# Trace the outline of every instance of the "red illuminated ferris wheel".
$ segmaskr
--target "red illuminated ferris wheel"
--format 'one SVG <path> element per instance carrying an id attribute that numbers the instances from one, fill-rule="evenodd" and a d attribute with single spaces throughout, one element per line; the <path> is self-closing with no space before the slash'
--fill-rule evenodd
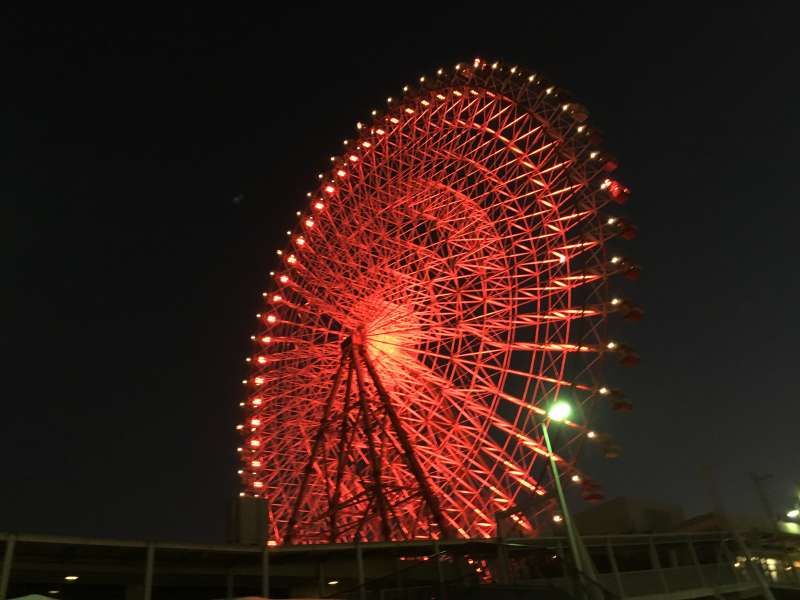
<path id="1" fill-rule="evenodd" d="M 541 419 L 551 401 L 568 396 L 578 415 L 560 427 L 556 452 L 564 479 L 584 487 L 584 497 L 597 497 L 596 486 L 579 471 L 574 459 L 586 437 L 615 453 L 607 438 L 591 430 L 591 413 L 598 400 L 610 400 L 616 410 L 630 407 L 619 392 L 606 387 L 597 369 L 604 355 L 614 353 L 626 364 L 638 359 L 630 349 L 607 338 L 605 322 L 612 311 L 635 319 L 640 310 L 608 292 L 609 277 L 620 274 L 635 278 L 639 268 L 606 248 L 612 237 L 632 238 L 636 228 L 606 209 L 627 199 L 629 190 L 608 176 L 617 163 L 597 146 L 597 136 L 585 123 L 587 110 L 535 75 L 478 60 L 423 79 L 363 125 L 325 176 L 280 257 L 255 339 L 242 449 L 244 494 L 268 498 L 271 541 L 283 544 L 454 537 L 477 538 L 494 536 L 496 515 L 501 512 L 521 534 L 535 534 L 538 513 L 546 509 L 552 483 L 542 469 L 548 455 L 541 436 Z"/>

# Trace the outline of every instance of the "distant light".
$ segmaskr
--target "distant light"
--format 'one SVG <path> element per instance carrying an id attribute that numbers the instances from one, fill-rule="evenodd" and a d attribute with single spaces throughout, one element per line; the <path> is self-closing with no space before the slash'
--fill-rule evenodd
<path id="1" fill-rule="evenodd" d="M 617 218 L 613 217 L 609 217 L 607 221 L 608 226 L 609 225 L 613 225 L 617 222 Z"/>
<path id="2" fill-rule="evenodd" d="M 619 298 L 615 298 L 617 297 L 613 298 L 612 297 L 611 304 L 615 306 L 620 304 L 623 301 Z"/>
<path id="3" fill-rule="evenodd" d="M 581 481 L 581 477 L 578 475 L 576 474 L 571 477 L 571 481 L 575 483 L 580 483 Z"/>
<path id="4" fill-rule="evenodd" d="M 610 390 L 606 387 L 602 387 L 597 391 L 602 395 L 606 395 L 608 394 Z"/>
<path id="5" fill-rule="evenodd" d="M 50 590 L 46 593 L 56 595 L 60 593 L 60 591 L 58 590 Z"/>
<path id="6" fill-rule="evenodd" d="M 606 348 L 609 350 L 613 350 L 617 348 L 617 343 L 613 341 L 611 341 L 607 343 Z"/>
<path id="7" fill-rule="evenodd" d="M 558 401 L 551 406 L 547 413 L 550 418 L 555 421 L 563 421 L 571 415 L 572 411 L 570 404 L 564 401 Z"/>
<path id="8" fill-rule="evenodd" d="M 284 274 L 279 277 L 279 281 L 282 283 L 287 283 L 289 280 L 288 276 Z"/>
<path id="9" fill-rule="evenodd" d="M 331 580 L 327 582 L 327 584 L 333 586 L 339 584 L 339 581 L 337 580 Z"/>
<path id="10" fill-rule="evenodd" d="M 259 460 L 253 460 L 252 462 L 251 460 L 251 465 L 253 468 L 257 468 L 261 466 L 261 461 Z"/>
<path id="11" fill-rule="evenodd" d="M 587 437 L 591 439 L 592 439 L 596 438 L 597 434 L 593 431 L 590 431 L 587 433 Z"/>
<path id="12" fill-rule="evenodd" d="M 560 523 L 563 521 L 563 517 L 561 515 L 555 514 L 557 515 L 553 515 L 552 520 L 556 523 Z"/>
<path id="13" fill-rule="evenodd" d="M 793 519 L 797 519 L 800 515 L 800 509 L 793 509 L 787 512 L 787 517 Z"/>
<path id="14" fill-rule="evenodd" d="M 75 581 L 79 579 L 79 576 L 75 575 L 69 575 L 64 578 L 67 581 Z"/>
<path id="15" fill-rule="evenodd" d="M 262 400 L 260 397 L 256 397 L 252 399 L 252 404 L 255 406 L 259 406 L 262 404 Z"/>
<path id="16" fill-rule="evenodd" d="M 613 264 L 617 264 L 621 262 L 621 257 L 617 256 L 613 256 L 610 261 Z"/>
<path id="17" fill-rule="evenodd" d="M 272 315 L 268 315 L 266 319 L 268 323 L 275 323 L 277 319 L 277 317 L 276 316 L 271 314 Z"/>
<path id="18" fill-rule="evenodd" d="M 323 210 L 324 208 L 324 203 L 320 202 L 322 201 L 317 201 L 314 206 L 316 210 Z"/>
<path id="19" fill-rule="evenodd" d="M 271 547 L 277 546 L 277 541 L 273 540 L 268 540 L 267 545 Z"/>

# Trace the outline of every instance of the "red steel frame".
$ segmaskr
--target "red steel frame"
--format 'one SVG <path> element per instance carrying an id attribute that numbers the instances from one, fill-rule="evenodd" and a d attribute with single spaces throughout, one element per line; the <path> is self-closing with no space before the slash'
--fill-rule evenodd
<path id="1" fill-rule="evenodd" d="M 609 394 L 597 369 L 604 354 L 615 351 L 631 362 L 636 355 L 606 337 L 607 314 L 629 304 L 609 297 L 607 281 L 612 274 L 638 272 L 626 259 L 608 256 L 605 243 L 631 229 L 604 209 L 610 202 L 626 200 L 629 190 L 606 176 L 616 162 L 596 147 L 597 137 L 585 123 L 586 110 L 534 76 L 477 60 L 425 81 L 359 129 L 359 135 L 333 163 L 287 248 L 278 252 L 283 262 L 268 293 L 253 356 L 242 451 L 244 493 L 268 498 L 273 543 L 311 543 L 453 537 L 491 537 L 497 512 L 505 511 L 522 534 L 537 530 L 535 498 L 547 497 L 552 483 L 541 479 L 546 452 L 536 418 L 555 398 L 568 396 L 579 410 L 560 437 L 557 459 L 566 478 L 587 482 L 574 461 L 585 437 L 604 440 L 590 429 L 590 415 L 597 398 Z"/>

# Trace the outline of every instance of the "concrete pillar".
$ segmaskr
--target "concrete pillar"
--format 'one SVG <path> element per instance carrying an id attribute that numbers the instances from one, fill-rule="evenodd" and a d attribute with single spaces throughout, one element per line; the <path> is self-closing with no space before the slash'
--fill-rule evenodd
<path id="1" fill-rule="evenodd" d="M 145 571 L 144 592 L 144 600 L 151 600 L 152 594 L 152 586 L 154 566 L 155 545 L 152 543 L 148 543 L 147 550 Z"/>
<path id="2" fill-rule="evenodd" d="M 16 535 L 10 533 L 5 544 L 5 550 L 2 571 L 0 574 L 0 600 L 6 600 L 7 596 L 7 592 L 16 543 Z"/>

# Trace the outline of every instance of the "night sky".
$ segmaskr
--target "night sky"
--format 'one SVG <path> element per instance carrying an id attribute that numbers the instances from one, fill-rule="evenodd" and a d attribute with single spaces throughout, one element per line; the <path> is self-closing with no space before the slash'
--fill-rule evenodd
<path id="1" fill-rule="evenodd" d="M 2 266 L 2 411 L 0 415 L 0 530 L 165 539 L 222 541 L 227 507 L 237 490 L 236 426 L 249 341 L 273 256 L 329 158 L 371 109 L 421 74 L 479 56 L 537 69 L 585 103 L 621 164 L 619 175 L 635 192 L 627 211 L 640 228 L 640 238 L 624 250 L 644 267 L 633 296 L 647 311 L 640 324 L 615 323 L 616 337 L 636 347 L 643 359 L 639 368 L 615 372 L 615 382 L 635 404 L 635 413 L 615 417 L 608 426 L 626 450 L 616 462 L 589 458 L 610 497 L 627 494 L 680 502 L 690 514 L 711 509 L 703 466 L 714 467 L 729 510 L 757 512 L 759 507 L 748 472 L 775 474 L 766 487 L 777 510 L 788 507 L 800 455 L 798 218 L 800 214 L 800 48 L 794 19 L 767 3 L 752 4 L 752 12 L 667 3 L 600 4 L 490 3 L 469 5 L 425 3 L 333 3 L 317 8 L 296 3 L 259 12 L 128 12 L 117 6 L 85 13 L 71 4 L 60 13 L 2 11 L 0 69 L 0 259 Z"/>

